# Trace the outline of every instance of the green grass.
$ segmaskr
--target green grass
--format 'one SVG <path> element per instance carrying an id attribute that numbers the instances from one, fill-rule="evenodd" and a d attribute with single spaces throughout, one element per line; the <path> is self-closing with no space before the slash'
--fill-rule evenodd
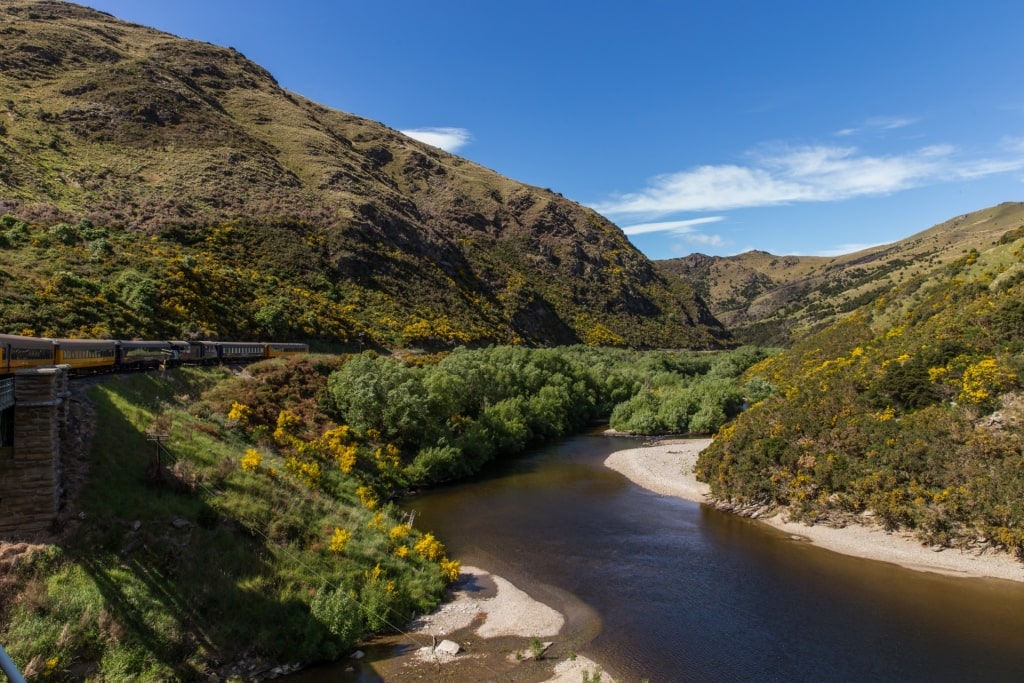
<path id="1" fill-rule="evenodd" d="M 390 510 L 374 525 L 374 513 L 358 504 L 347 483 L 312 490 L 284 476 L 241 471 L 238 465 L 248 442 L 222 420 L 196 417 L 208 409 L 197 399 L 226 378 L 222 371 L 183 369 L 109 380 L 89 391 L 97 413 L 88 485 L 81 495 L 83 518 L 60 545 L 49 546 L 18 565 L 16 597 L 3 607 L 9 616 L 0 637 L 14 661 L 36 680 L 100 681 L 193 680 L 243 655 L 271 662 L 332 660 L 366 634 L 369 625 L 403 624 L 412 612 L 435 605 L 444 585 L 438 565 L 414 555 L 404 559 L 393 556 L 385 531 L 399 522 Z M 313 597 L 322 590 L 354 591 L 362 603 L 375 599 L 369 612 L 347 597 L 340 603 L 342 614 L 355 629 L 344 633 L 331 632 L 336 624 L 310 614 Z M 146 439 L 147 430 L 171 427 L 160 477 L 154 476 L 155 445 Z M 341 555 L 328 550 L 330 535 L 336 527 L 352 530 L 354 539 Z M 376 566 L 380 580 L 370 580 Z"/>

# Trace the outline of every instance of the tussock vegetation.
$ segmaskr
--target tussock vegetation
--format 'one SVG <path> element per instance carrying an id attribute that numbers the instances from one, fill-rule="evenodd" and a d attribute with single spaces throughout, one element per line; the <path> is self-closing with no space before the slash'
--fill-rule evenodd
<path id="1" fill-rule="evenodd" d="M 982 254 L 973 249 L 956 261 L 913 280 L 852 315 L 750 369 L 745 377 L 776 385 L 778 392 L 751 408 L 724 429 L 698 462 L 698 474 L 720 499 L 788 505 L 794 517 L 813 522 L 848 523 L 869 516 L 889 527 L 914 529 L 928 543 L 975 547 L 997 546 L 1020 554 L 1024 548 L 1024 454 L 1020 428 L 1024 421 L 1024 402 L 1019 391 L 1024 380 L 1024 247 L 1016 229 Z"/>

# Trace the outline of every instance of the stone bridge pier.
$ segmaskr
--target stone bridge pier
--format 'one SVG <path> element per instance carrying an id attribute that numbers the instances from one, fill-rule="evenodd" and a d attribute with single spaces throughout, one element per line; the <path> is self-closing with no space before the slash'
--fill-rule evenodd
<path id="1" fill-rule="evenodd" d="M 61 463 L 61 442 L 68 424 L 69 399 L 68 382 L 68 365 L 18 371 L 12 376 L 0 377 L 0 538 L 26 537 L 50 531 L 57 517 L 62 490 Z"/>

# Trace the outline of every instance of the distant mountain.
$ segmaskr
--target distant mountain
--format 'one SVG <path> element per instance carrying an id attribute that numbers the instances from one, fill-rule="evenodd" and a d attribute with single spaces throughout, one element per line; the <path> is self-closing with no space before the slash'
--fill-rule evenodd
<path id="1" fill-rule="evenodd" d="M 960 258 L 971 249 L 984 250 L 996 243 L 1005 233 L 1024 225 L 1024 203 L 1007 203 L 957 217 L 900 241 L 836 257 L 778 256 L 757 250 L 730 257 L 715 257 L 698 254 L 656 263 L 662 272 L 687 283 L 707 302 L 711 311 L 737 338 L 750 343 L 784 346 L 891 291 L 895 286 Z"/>
<path id="2" fill-rule="evenodd" d="M 524 185 L 366 119 L 330 109 L 281 88 L 270 73 L 235 50 L 179 38 L 73 4 L 9 0 L 0 11 L 0 210 L 4 214 L 0 263 L 7 284 L 0 292 L 0 330 L 84 335 L 161 334 L 276 335 L 385 346 L 448 346 L 459 343 L 612 344 L 640 347 L 715 347 L 729 337 L 684 280 L 667 278 L 604 217 L 549 190 Z"/>

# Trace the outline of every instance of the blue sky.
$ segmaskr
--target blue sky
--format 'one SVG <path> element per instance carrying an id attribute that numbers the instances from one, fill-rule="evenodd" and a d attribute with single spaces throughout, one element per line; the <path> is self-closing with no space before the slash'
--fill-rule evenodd
<path id="1" fill-rule="evenodd" d="M 652 259 L 670 258 L 695 252 L 726 255 L 757 248 L 777 254 L 833 255 L 898 240 L 952 217 L 1006 201 L 1024 201 L 1024 2 L 973 0 L 744 1 L 476 0 L 85 0 L 85 5 L 184 37 L 233 47 L 271 71 L 282 86 L 326 105 L 384 123 L 520 181 L 552 189 L 608 215 Z"/>

